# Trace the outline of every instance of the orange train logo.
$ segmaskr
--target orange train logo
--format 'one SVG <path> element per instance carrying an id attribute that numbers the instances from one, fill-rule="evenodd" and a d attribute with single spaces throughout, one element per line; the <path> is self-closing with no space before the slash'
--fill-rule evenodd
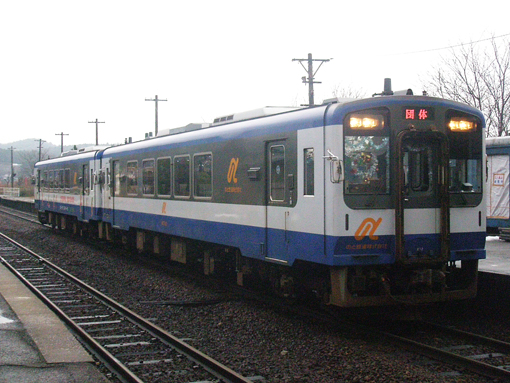
<path id="1" fill-rule="evenodd" d="M 371 240 L 377 240 L 378 238 L 379 237 L 374 235 L 378 227 L 382 221 L 382 218 L 379 218 L 377 221 L 372 218 L 366 218 L 361 224 L 355 233 L 355 238 L 357 241 L 361 241 L 363 239 L 368 235 Z"/>
<path id="2" fill-rule="evenodd" d="M 230 162 L 230 165 L 228 173 L 227 178 L 228 183 L 231 183 L 233 181 L 234 183 L 238 183 L 237 182 L 236 174 L 239 162 L 239 158 L 232 158 Z"/>

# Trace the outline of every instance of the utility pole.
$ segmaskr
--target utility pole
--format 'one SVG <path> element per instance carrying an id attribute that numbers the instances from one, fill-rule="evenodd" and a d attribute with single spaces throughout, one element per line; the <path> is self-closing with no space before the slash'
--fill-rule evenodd
<path id="1" fill-rule="evenodd" d="M 65 134 L 63 132 L 55 134 L 56 135 L 60 135 L 61 137 L 61 153 L 63 153 L 63 137 L 64 135 L 68 136 L 70 134 Z"/>
<path id="2" fill-rule="evenodd" d="M 15 149 L 15 148 L 11 146 L 9 149 L 11 152 L 11 188 L 15 187 L 13 185 L 14 178 L 16 174 L 14 172 L 13 152 Z"/>
<path id="3" fill-rule="evenodd" d="M 165 99 L 158 99 L 158 98 L 157 94 L 154 99 L 145 99 L 145 101 L 154 101 L 155 103 L 155 138 L 158 134 L 158 101 L 168 101 Z"/>
<path id="4" fill-rule="evenodd" d="M 34 141 L 39 141 L 39 147 L 38 145 L 39 153 L 39 161 L 41 161 L 41 157 L 42 143 L 45 142 L 47 142 L 41 139 L 38 140 L 36 140 Z"/>
<path id="5" fill-rule="evenodd" d="M 95 123 L 96 125 L 96 147 L 98 144 L 98 124 L 101 123 L 106 123 L 104 122 L 99 122 L 97 118 L 96 119 L 95 121 L 90 121 L 87 123 Z"/>
<path id="6" fill-rule="evenodd" d="M 324 62 L 328 62 L 333 59 L 312 59 L 312 55 L 310 52 L 307 59 L 292 59 L 292 61 L 299 61 L 302 66 L 308 74 L 308 78 L 304 76 L 302 78 L 302 82 L 309 85 L 309 102 L 308 106 L 314 106 L 314 94 L 313 83 L 322 83 L 320 82 L 314 81 L 314 77 Z M 313 72 L 313 61 L 319 61 L 320 63 L 319 67 Z M 307 61 L 308 65 L 308 69 L 303 65 L 303 61 Z"/>

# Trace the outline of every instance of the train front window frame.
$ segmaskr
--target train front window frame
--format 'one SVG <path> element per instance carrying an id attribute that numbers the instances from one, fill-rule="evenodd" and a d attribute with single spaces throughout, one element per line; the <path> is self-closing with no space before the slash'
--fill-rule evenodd
<path id="1" fill-rule="evenodd" d="M 449 162 L 450 182 L 449 186 L 450 202 L 450 206 L 476 206 L 481 203 L 484 185 L 483 172 L 483 157 L 482 153 L 484 129 L 481 130 L 482 122 L 478 117 L 456 110 L 452 109 L 447 111 L 445 122 L 448 125 L 446 130 L 449 142 L 450 157 Z M 452 130 L 449 125 L 451 120 L 464 120 L 472 122 L 472 129 L 467 130 Z"/>

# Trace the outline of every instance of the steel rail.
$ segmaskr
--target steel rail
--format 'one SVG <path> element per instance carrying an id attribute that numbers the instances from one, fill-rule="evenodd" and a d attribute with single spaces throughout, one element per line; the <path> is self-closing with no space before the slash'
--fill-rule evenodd
<path id="1" fill-rule="evenodd" d="M 0 237 L 6 240 L 36 258 L 40 263 L 45 265 L 93 296 L 104 304 L 127 318 L 133 323 L 141 327 L 146 331 L 157 338 L 162 340 L 176 350 L 187 356 L 192 360 L 199 364 L 212 374 L 226 383 L 252 383 L 251 380 L 241 375 L 172 335 L 158 326 L 148 321 L 134 312 L 108 297 L 44 258 L 0 232 Z M 5 260 L 0 255 L 0 260 L 58 315 L 61 319 L 68 323 L 79 336 L 83 336 L 86 341 L 94 351 L 99 350 L 100 354 L 105 356 L 108 365 L 111 364 L 114 366 L 121 365 L 119 372 L 124 379 L 128 382 L 144 383 L 130 371 L 117 359 L 92 338 L 61 310 L 50 301 L 35 287 L 18 272 Z"/>
<path id="2" fill-rule="evenodd" d="M 439 361 L 449 363 L 478 374 L 496 379 L 510 379 L 510 371 L 504 369 L 499 367 L 466 357 L 438 348 L 431 346 L 385 331 L 375 330 L 378 333 L 388 338 L 395 343 L 399 344 L 409 350 Z"/>

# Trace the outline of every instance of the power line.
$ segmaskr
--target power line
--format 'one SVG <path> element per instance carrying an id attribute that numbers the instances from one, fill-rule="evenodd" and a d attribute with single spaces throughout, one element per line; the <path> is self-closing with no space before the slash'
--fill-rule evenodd
<path id="1" fill-rule="evenodd" d="M 443 50 L 456 48 L 459 47 L 466 45 L 474 44 L 491 40 L 508 36 L 510 36 L 510 33 L 509 33 L 501 35 L 492 37 L 478 40 L 467 43 L 462 43 L 439 48 L 435 48 L 424 50 L 407 52 L 388 54 L 385 56 L 411 55 L 410 54 L 424 53 Z"/>

